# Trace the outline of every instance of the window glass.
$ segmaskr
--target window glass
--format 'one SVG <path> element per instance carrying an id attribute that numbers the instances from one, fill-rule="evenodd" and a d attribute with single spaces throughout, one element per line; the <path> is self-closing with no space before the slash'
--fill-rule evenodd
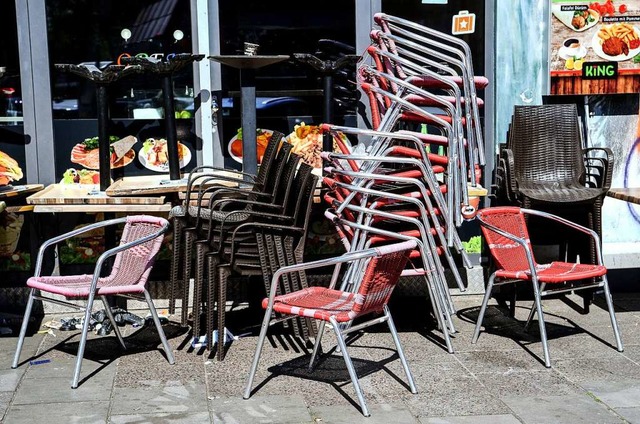
<path id="1" fill-rule="evenodd" d="M 0 28 L 0 125 L 12 125 L 22 120 L 22 101 L 20 81 L 18 47 L 15 2 L 6 2 L 3 5 L 3 14 L 6 18 Z"/>
<path id="2" fill-rule="evenodd" d="M 83 64 L 94 65 L 101 69 L 109 65 L 118 63 L 118 58 L 125 53 L 133 56 L 139 54 L 157 54 L 186 53 L 191 52 L 191 30 L 189 0 L 131 0 L 127 1 L 89 0 L 46 0 L 49 56 L 51 64 Z M 132 118 L 134 109 L 162 107 L 161 79 L 156 75 L 146 72 L 123 77 L 108 86 L 110 112 L 112 118 Z M 85 78 L 57 70 L 52 65 L 53 118 L 96 118 L 95 84 Z M 174 75 L 174 95 L 177 99 L 176 110 L 193 109 L 193 88 L 192 66 L 187 66 Z"/>
<path id="3" fill-rule="evenodd" d="M 293 55 L 297 53 L 312 54 L 323 61 L 334 60 L 347 54 L 355 54 L 355 1 L 333 0 L 318 2 L 307 2 L 303 8 L 291 7 L 291 3 L 281 0 L 262 2 L 239 0 L 219 2 L 221 54 L 226 55 L 244 54 L 244 42 L 259 44 L 257 55 Z M 342 68 L 331 74 L 332 82 L 332 94 L 325 99 L 323 88 L 324 76 L 320 70 L 293 59 L 260 68 L 256 73 L 257 127 L 280 131 L 286 134 L 293 130 L 295 124 L 305 120 L 309 125 L 322 123 L 324 100 L 332 102 L 334 123 L 343 124 L 346 116 L 355 116 L 355 65 Z M 227 141 L 234 136 L 240 125 L 239 70 L 221 65 L 223 96 L 224 136 Z"/>

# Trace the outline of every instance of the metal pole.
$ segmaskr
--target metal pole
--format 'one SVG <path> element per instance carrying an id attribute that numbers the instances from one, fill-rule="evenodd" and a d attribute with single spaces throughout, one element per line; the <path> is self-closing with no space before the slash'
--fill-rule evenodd
<path id="1" fill-rule="evenodd" d="M 165 125 L 165 129 L 167 141 L 167 148 L 169 167 L 170 180 L 176 180 L 180 179 L 180 170 L 177 134 L 175 119 L 175 111 L 173 99 L 173 91 L 171 74 L 164 74 L 162 77 L 163 97 L 164 101 Z"/>
<path id="2" fill-rule="evenodd" d="M 323 120 L 325 124 L 331 124 L 333 119 L 333 96 L 332 92 L 333 82 L 333 77 L 330 72 L 326 72 L 323 79 L 324 85 L 323 89 L 324 93 L 324 97 Z M 323 151 L 328 152 L 332 152 L 333 148 L 332 135 L 328 132 L 323 133 Z"/>
<path id="3" fill-rule="evenodd" d="M 100 187 L 100 191 L 105 191 L 111 183 L 110 145 L 108 131 L 108 122 L 109 118 L 108 107 L 108 99 L 107 86 L 104 84 L 96 84 L 96 88 L 98 121 L 99 158 Z"/>
<path id="4" fill-rule="evenodd" d="M 241 100 L 241 111 L 243 150 L 243 172 L 254 175 L 257 175 L 257 169 L 256 122 L 256 104 L 255 81 L 255 71 L 252 69 L 240 69 Z"/>

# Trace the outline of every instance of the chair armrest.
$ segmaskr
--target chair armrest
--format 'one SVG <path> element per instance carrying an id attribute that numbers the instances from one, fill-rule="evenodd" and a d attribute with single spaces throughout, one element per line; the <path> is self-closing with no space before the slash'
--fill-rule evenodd
<path id="1" fill-rule="evenodd" d="M 40 246 L 37 257 L 34 275 L 36 277 L 40 276 L 43 258 L 45 252 L 47 248 L 60 242 L 86 232 L 111 225 L 121 224 L 126 222 L 126 217 L 123 217 L 95 223 L 87 225 L 49 239 L 47 240 Z"/>
<path id="2" fill-rule="evenodd" d="M 305 229 L 300 227 L 295 227 L 284 225 L 273 224 L 260 222 L 247 222 L 249 223 L 244 223 L 235 228 L 232 234 L 231 239 L 231 243 L 230 250 L 231 250 L 229 263 L 233 264 L 234 262 L 236 237 L 238 232 L 246 228 L 253 228 L 257 229 L 260 228 L 276 230 L 284 230 L 299 233 L 304 233 Z M 220 245 L 222 247 L 222 239 Z"/>
<path id="3" fill-rule="evenodd" d="M 237 210 L 235 211 L 231 211 L 225 215 L 219 223 L 219 249 L 221 249 L 225 234 L 229 229 L 225 224 L 227 220 L 227 218 L 235 214 L 242 213 L 246 213 L 253 217 L 276 220 L 280 220 L 282 222 L 293 219 L 293 217 L 286 215 L 266 212 L 249 210 Z M 212 220 L 210 219 L 209 223 L 208 234 L 207 238 L 209 242 L 213 241 L 213 230 Z M 238 226 L 244 224 L 244 223 L 238 224 Z"/>
<path id="4" fill-rule="evenodd" d="M 601 183 L 598 187 L 606 191 L 611 187 L 612 175 L 613 175 L 614 155 L 611 149 L 607 147 L 592 147 L 583 149 L 583 155 L 585 162 L 585 167 L 589 168 L 594 166 L 589 162 L 594 160 L 599 162 L 603 168 L 601 176 Z M 592 156 L 592 154 L 598 152 L 602 153 L 597 156 Z"/>
<path id="5" fill-rule="evenodd" d="M 415 249 L 418 244 L 414 239 L 401 242 L 354 252 L 349 252 L 337 257 L 322 259 L 314 261 L 291 265 L 282 267 L 275 271 L 272 279 L 268 307 L 270 310 L 272 308 L 280 278 L 285 274 L 333 265 L 337 265 L 348 262 L 376 257 L 380 257 L 384 255 L 401 251 Z"/>
<path id="6" fill-rule="evenodd" d="M 601 241 L 599 236 L 596 231 L 586 227 L 578 224 L 567 219 L 547 212 L 537 210 L 527 209 L 522 208 L 521 212 L 525 214 L 534 215 L 547 219 L 555 221 L 577 230 L 591 236 L 593 238 L 596 249 L 596 259 L 598 264 L 602 265 L 603 263 L 602 255 L 601 250 Z"/>
<path id="7" fill-rule="evenodd" d="M 511 149 L 503 149 L 501 153 L 501 157 L 504 162 L 504 171 L 505 175 L 506 189 L 509 198 L 515 200 L 518 192 L 518 185 L 517 181 L 515 177 L 515 161 L 513 153 Z"/>

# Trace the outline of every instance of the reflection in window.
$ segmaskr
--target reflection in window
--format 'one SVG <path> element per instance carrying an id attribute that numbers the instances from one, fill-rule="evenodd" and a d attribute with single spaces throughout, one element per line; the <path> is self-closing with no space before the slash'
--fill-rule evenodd
<path id="1" fill-rule="evenodd" d="M 137 0 L 121 1 L 69 0 L 46 0 L 49 55 L 51 64 L 92 64 L 101 68 L 117 63 L 121 54 L 154 54 L 191 53 L 191 30 L 189 0 Z M 109 86 L 110 112 L 112 118 L 132 118 L 134 109 L 151 108 L 160 108 L 162 104 L 161 79 L 148 73 L 127 76 Z M 97 117 L 94 84 L 80 77 L 52 69 L 53 118 L 93 118 Z M 187 66 L 174 76 L 174 94 L 176 98 L 176 111 L 193 110 L 193 86 L 192 67 Z"/>
<path id="2" fill-rule="evenodd" d="M 6 18 L 0 26 L 0 40 L 2 40 L 2 48 L 0 48 L 0 125 L 11 125 L 20 122 L 23 114 L 19 67 L 18 45 L 17 34 L 15 2 L 6 2 L 3 5 L 3 14 Z"/>
<path id="3" fill-rule="evenodd" d="M 292 7 L 290 3 L 282 0 L 263 2 L 237 0 L 233 1 L 219 1 L 221 54 L 232 55 L 243 54 L 245 42 L 258 44 L 258 55 L 292 55 L 296 53 L 312 54 L 322 60 L 335 60 L 347 54 L 355 54 L 355 1 L 329 0 L 321 2 L 307 2 L 304 8 Z M 292 131 L 296 123 L 319 124 L 323 117 L 323 74 L 309 65 L 293 59 L 258 69 L 256 77 L 258 127 L 280 131 L 286 134 Z M 340 69 L 333 74 L 332 99 L 334 123 L 343 124 L 348 116 L 355 116 L 355 65 Z M 224 138 L 228 140 L 233 137 L 240 126 L 239 70 L 222 65 L 221 69 L 222 75 L 224 126 Z"/>

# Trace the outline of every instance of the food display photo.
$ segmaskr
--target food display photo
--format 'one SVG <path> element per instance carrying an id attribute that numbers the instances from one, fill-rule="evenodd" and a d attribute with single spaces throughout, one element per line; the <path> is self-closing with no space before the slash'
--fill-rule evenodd
<path id="1" fill-rule="evenodd" d="M 20 180 L 23 178 L 23 174 L 22 170 L 16 160 L 4 152 L 0 151 L 0 190 L 10 188 L 12 183 Z"/>
<path id="2" fill-rule="evenodd" d="M 138 153 L 138 158 L 141 164 L 148 169 L 157 172 L 169 172 L 169 166 L 167 140 L 163 138 L 147 138 L 143 143 L 142 147 Z M 180 168 L 184 168 L 191 160 L 191 153 L 187 146 L 178 141 L 178 155 Z"/>
<path id="3" fill-rule="evenodd" d="M 239 128 L 236 135 L 231 139 L 228 145 L 228 152 L 232 159 L 241 164 L 243 160 L 242 129 Z M 264 155 L 265 150 L 273 132 L 273 130 L 265 129 L 256 129 L 256 143 L 258 164 L 260 164 Z"/>
<path id="4" fill-rule="evenodd" d="M 286 137 L 287 141 L 293 145 L 292 152 L 300 155 L 303 161 L 317 169 L 322 169 L 322 159 L 320 155 L 323 149 L 323 134 L 320 126 L 312 125 L 308 125 L 302 122 L 294 126 L 294 131 Z M 335 137 L 333 139 L 333 152 L 350 153 L 352 145 L 348 138 L 344 134 L 340 133 L 339 135 L 341 147 Z"/>
<path id="5" fill-rule="evenodd" d="M 550 95 L 576 95 L 637 93 L 640 89 L 640 0 L 607 0 L 600 2 L 592 2 L 576 0 L 551 0 L 551 15 L 549 35 L 550 48 L 549 53 Z"/>
<path id="6" fill-rule="evenodd" d="M 136 154 L 132 147 L 137 142 L 137 138 L 133 136 L 129 136 L 122 138 L 113 135 L 109 136 L 110 148 L 110 158 L 111 168 L 119 168 L 129 165 L 134 159 Z M 81 165 L 85 168 L 95 170 L 99 170 L 99 141 L 97 136 L 84 139 L 82 142 L 78 143 L 72 148 L 71 155 L 71 162 L 77 164 Z"/>
<path id="7" fill-rule="evenodd" d="M 582 71 L 584 62 L 620 62 L 618 67 L 626 71 L 637 70 L 640 74 L 640 18 L 640 0 L 606 0 L 602 2 L 591 2 L 571 0 L 552 0 L 552 15 L 550 36 L 551 48 L 551 74 L 572 71 Z"/>

